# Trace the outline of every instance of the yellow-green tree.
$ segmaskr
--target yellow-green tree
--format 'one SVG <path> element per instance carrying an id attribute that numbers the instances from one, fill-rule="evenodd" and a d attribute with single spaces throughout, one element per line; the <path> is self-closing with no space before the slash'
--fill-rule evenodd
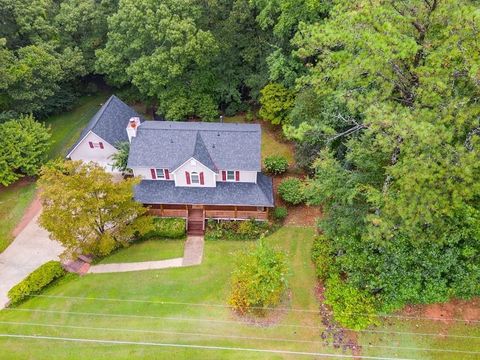
<path id="1" fill-rule="evenodd" d="M 79 161 L 54 162 L 42 169 L 39 183 L 43 208 L 39 223 L 50 232 L 51 238 L 61 243 L 66 249 L 65 255 L 72 256 L 83 253 L 103 256 L 108 254 L 114 249 L 120 246 L 126 246 L 132 241 L 152 229 L 152 218 L 146 214 L 146 209 L 139 203 L 133 200 L 133 187 L 140 180 L 131 178 L 117 182 L 101 167 L 92 163 L 85 164 Z"/>

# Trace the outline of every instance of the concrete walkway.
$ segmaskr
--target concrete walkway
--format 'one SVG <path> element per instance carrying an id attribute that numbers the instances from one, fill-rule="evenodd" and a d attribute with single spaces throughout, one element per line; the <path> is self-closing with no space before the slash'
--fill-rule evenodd
<path id="1" fill-rule="evenodd" d="M 124 272 L 146 270 L 153 270 L 189 266 L 201 264 L 203 258 L 204 236 L 188 236 L 185 245 L 183 258 L 177 258 L 165 260 L 127 263 L 117 263 L 93 265 L 88 271 L 88 273 L 107 273 Z"/>
<path id="2" fill-rule="evenodd" d="M 197 265 L 201 264 L 203 258 L 204 240 L 204 236 L 188 236 L 185 244 L 183 261 L 181 265 L 185 266 Z"/>
<path id="3" fill-rule="evenodd" d="M 118 263 L 104 264 L 94 265 L 90 267 L 88 273 L 103 273 L 124 272 L 144 270 L 161 269 L 179 267 L 183 266 L 182 265 L 183 258 L 175 258 L 171 259 L 158 261 L 135 262 L 129 263 Z"/>
<path id="4" fill-rule="evenodd" d="M 65 250 L 57 241 L 50 240 L 49 233 L 38 225 L 39 211 L 31 220 L 18 235 L 6 250 L 0 254 L 0 309 L 4 307 L 8 301 L 8 291 L 41 265 L 51 260 L 58 260 L 58 256 Z"/>

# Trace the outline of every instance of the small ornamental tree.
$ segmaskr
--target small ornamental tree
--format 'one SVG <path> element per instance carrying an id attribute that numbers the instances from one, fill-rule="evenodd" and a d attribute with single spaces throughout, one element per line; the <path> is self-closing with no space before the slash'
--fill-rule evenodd
<path id="1" fill-rule="evenodd" d="M 0 184 L 7 186 L 24 176 L 32 176 L 36 175 L 43 164 L 46 160 L 50 143 L 49 141 L 51 136 L 49 128 L 38 122 L 37 123 L 31 115 L 22 117 L 19 119 L 8 121 L 0 125 Z"/>
<path id="2" fill-rule="evenodd" d="M 267 244 L 265 240 L 261 239 L 253 250 L 249 249 L 243 252 L 237 257 L 237 261 L 235 269 L 232 274 L 232 288 L 229 302 L 234 310 L 242 314 L 250 312 L 263 315 L 268 308 L 276 306 L 280 303 L 288 285 L 287 278 L 288 272 L 288 268 L 285 255 L 281 252 L 275 250 Z"/>
<path id="3" fill-rule="evenodd" d="M 128 142 L 121 142 L 116 145 L 118 146 L 117 147 L 118 151 L 111 156 L 111 157 L 113 161 L 113 168 L 117 169 L 123 173 L 123 174 L 127 174 L 131 173 L 131 169 L 128 168 L 127 163 L 128 165 L 128 160 L 130 148 L 130 143 Z"/>
<path id="4" fill-rule="evenodd" d="M 115 248 L 128 245 L 131 241 L 153 230 L 152 217 L 145 215 L 147 209 L 133 199 L 133 187 L 140 180 L 132 178 L 116 182 L 112 181 L 112 175 L 108 173 L 101 167 L 92 163 L 85 164 L 79 161 L 72 161 L 62 162 L 58 161 L 42 168 L 39 184 L 41 191 L 43 210 L 40 220 L 40 224 L 51 233 L 51 238 L 61 243 L 66 249 L 66 255 L 73 255 L 84 253 L 102 256 L 109 254 Z"/>
<path id="5" fill-rule="evenodd" d="M 259 112 L 260 117 L 270 122 L 275 125 L 282 124 L 286 122 L 288 114 L 294 103 L 294 93 L 281 84 L 274 83 L 270 83 L 261 90 L 261 95 L 260 102 L 262 106 Z"/>

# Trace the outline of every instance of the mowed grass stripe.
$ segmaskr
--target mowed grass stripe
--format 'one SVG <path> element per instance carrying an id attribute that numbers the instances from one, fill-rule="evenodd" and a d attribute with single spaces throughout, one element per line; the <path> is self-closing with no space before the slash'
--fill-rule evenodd
<path id="1" fill-rule="evenodd" d="M 182 332 L 162 330 L 141 329 L 121 328 L 92 327 L 90 326 L 66 325 L 58 324 L 47 324 L 24 322 L 10 322 L 0 321 L 0 324 L 37 327 L 43 327 L 60 328 L 86 330 L 103 331 L 130 333 L 143 333 L 158 334 L 175 335 L 201 337 L 211 337 L 225 339 L 233 339 L 251 341 L 261 341 L 259 342 L 269 341 L 322 344 L 322 341 L 318 341 L 294 339 L 263 337 L 245 336 L 222 334 L 215 334 L 196 332 Z M 364 345 L 362 347 L 404 350 L 409 350 L 429 352 L 444 352 L 470 354 L 480 354 L 480 351 L 469 351 L 453 349 L 438 349 L 428 348 L 408 347 L 381 345 Z"/>

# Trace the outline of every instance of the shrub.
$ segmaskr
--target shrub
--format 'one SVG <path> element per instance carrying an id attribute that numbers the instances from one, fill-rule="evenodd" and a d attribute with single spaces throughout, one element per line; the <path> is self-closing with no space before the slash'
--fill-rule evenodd
<path id="1" fill-rule="evenodd" d="M 278 192 L 283 200 L 287 203 L 294 205 L 297 205 L 301 203 L 305 200 L 305 197 L 303 188 L 303 184 L 301 180 L 297 178 L 287 178 L 281 182 L 278 188 Z"/>
<path id="2" fill-rule="evenodd" d="M 330 243 L 328 239 L 323 235 L 318 235 L 314 240 L 312 248 L 312 260 L 314 263 L 317 277 L 322 280 L 326 279 L 333 260 L 332 253 L 332 248 Z"/>
<path id="3" fill-rule="evenodd" d="M 265 157 L 264 164 L 265 168 L 267 172 L 273 175 L 278 175 L 284 173 L 288 170 L 288 166 L 289 166 L 287 159 L 285 157 L 277 155 L 273 155 L 266 158 Z"/>
<path id="4" fill-rule="evenodd" d="M 287 209 L 284 207 L 276 207 L 273 211 L 273 215 L 274 219 L 278 221 L 282 221 L 287 217 L 288 213 Z"/>
<path id="5" fill-rule="evenodd" d="M 15 304 L 20 302 L 30 295 L 37 293 L 52 282 L 65 274 L 65 270 L 61 266 L 60 262 L 56 261 L 49 261 L 31 273 L 23 280 L 9 291 L 8 294 L 11 304 Z"/>
<path id="6" fill-rule="evenodd" d="M 345 327 L 356 330 L 360 330 L 378 323 L 376 316 L 376 310 L 374 304 L 374 298 L 369 294 L 341 280 L 338 275 L 334 275 L 326 281 L 325 299 L 325 303 L 332 307 L 335 320 Z"/>
<path id="7" fill-rule="evenodd" d="M 154 230 L 148 233 L 145 238 L 159 237 L 164 238 L 180 238 L 184 237 L 186 232 L 186 228 L 185 219 L 181 218 L 158 218 L 158 217 L 154 219 Z"/>
<path id="8" fill-rule="evenodd" d="M 264 240 L 260 240 L 253 250 L 249 249 L 238 255 L 235 269 L 232 274 L 232 287 L 229 302 L 235 311 L 243 314 L 247 312 L 251 312 L 261 315 L 263 315 L 267 307 L 273 307 L 279 304 L 287 288 L 287 279 L 288 269 L 285 255 L 281 252 L 275 250 L 269 246 Z"/>
<path id="9" fill-rule="evenodd" d="M 268 222 L 251 219 L 252 220 L 240 221 L 221 221 L 209 220 L 207 224 L 205 235 L 205 240 L 258 240 L 262 235 L 264 236 L 268 234 L 272 231 L 272 227 Z"/>

